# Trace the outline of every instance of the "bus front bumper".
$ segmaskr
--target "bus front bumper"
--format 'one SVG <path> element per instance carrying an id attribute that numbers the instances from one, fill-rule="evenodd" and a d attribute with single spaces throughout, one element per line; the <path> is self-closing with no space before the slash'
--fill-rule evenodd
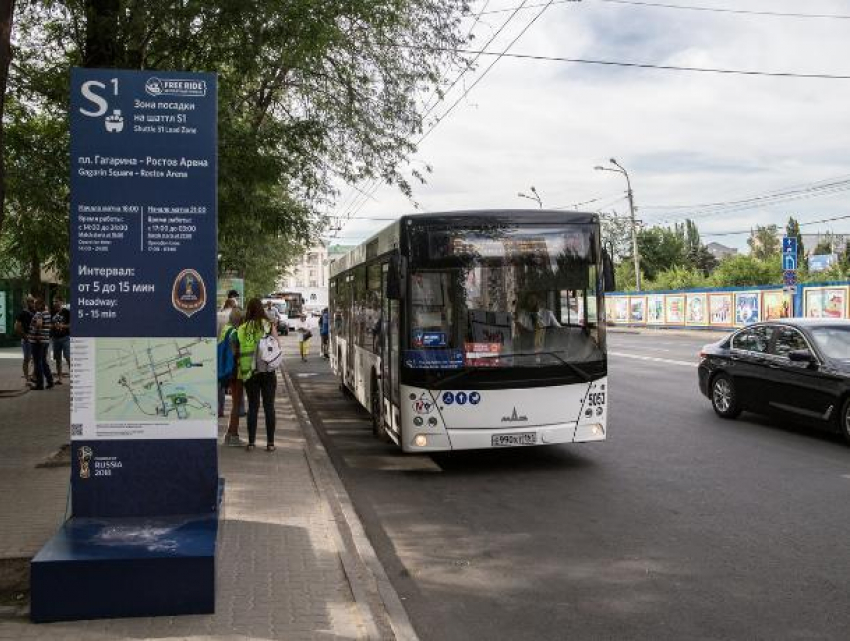
<path id="1" fill-rule="evenodd" d="M 557 444 L 606 440 L 606 429 L 604 423 L 591 423 L 578 425 L 573 422 L 554 425 L 492 429 L 449 429 L 442 433 L 427 433 L 415 434 L 410 442 L 402 445 L 405 452 L 420 452 L 454 450 L 489 449 Z"/>

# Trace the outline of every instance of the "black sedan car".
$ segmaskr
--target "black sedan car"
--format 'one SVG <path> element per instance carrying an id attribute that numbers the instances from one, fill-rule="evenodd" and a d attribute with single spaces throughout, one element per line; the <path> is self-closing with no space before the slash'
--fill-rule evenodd
<path id="1" fill-rule="evenodd" d="M 820 319 L 785 319 L 750 325 L 713 344 L 706 345 L 701 352 L 698 373 L 700 391 L 709 398 L 716 413 L 723 418 L 735 418 L 744 410 L 822 426 L 839 432 L 850 442 L 850 320 Z"/>

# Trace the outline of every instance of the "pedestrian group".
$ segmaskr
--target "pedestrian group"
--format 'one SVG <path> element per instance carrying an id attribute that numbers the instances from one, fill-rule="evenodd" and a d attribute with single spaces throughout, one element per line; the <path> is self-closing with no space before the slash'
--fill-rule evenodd
<path id="1" fill-rule="evenodd" d="M 63 370 L 63 359 L 70 373 L 70 312 L 61 298 L 55 296 L 49 311 L 43 297 L 26 296 L 24 303 L 24 307 L 15 318 L 15 333 L 20 337 L 23 355 L 22 376 L 32 390 L 46 390 L 62 384 Z M 54 375 L 49 363 L 51 352 L 56 374 Z"/>

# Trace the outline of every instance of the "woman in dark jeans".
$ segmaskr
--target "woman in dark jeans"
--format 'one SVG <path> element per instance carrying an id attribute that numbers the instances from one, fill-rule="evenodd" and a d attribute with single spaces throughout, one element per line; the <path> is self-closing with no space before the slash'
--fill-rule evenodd
<path id="1" fill-rule="evenodd" d="M 268 332 L 277 338 L 277 329 L 268 321 L 260 299 L 254 298 L 248 302 L 243 322 L 232 335 L 232 342 L 237 365 L 237 378 L 243 382 L 248 402 L 248 413 L 247 417 L 248 439 L 247 451 L 253 451 L 255 444 L 259 407 L 261 397 L 264 412 L 267 436 L 267 451 L 274 451 L 275 417 L 274 405 L 276 385 L 276 372 L 255 372 L 255 359 L 258 343 Z"/>

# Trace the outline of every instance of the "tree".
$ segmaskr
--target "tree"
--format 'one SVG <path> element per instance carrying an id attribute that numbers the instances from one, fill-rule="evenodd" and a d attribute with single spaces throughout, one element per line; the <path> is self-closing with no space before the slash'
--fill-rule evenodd
<path id="1" fill-rule="evenodd" d="M 682 224 L 676 224 L 675 231 L 682 241 L 684 247 L 683 253 L 684 264 L 691 269 L 700 271 L 704 276 L 708 276 L 717 265 L 717 261 L 714 256 L 701 241 L 700 235 L 697 226 L 692 220 L 688 219 Z"/>
<path id="2" fill-rule="evenodd" d="M 813 252 L 813 255 L 826 255 L 834 253 L 834 239 L 831 232 L 828 232 L 820 237 L 817 244 Z"/>
<path id="3" fill-rule="evenodd" d="M 684 266 L 684 244 L 680 235 L 673 230 L 662 227 L 653 227 L 648 229 L 642 230 L 638 233 L 638 246 L 641 259 L 641 269 L 648 280 L 653 280 L 657 273 L 675 266 Z"/>
<path id="4" fill-rule="evenodd" d="M 772 257 L 778 256 L 780 252 L 780 242 L 777 236 L 778 229 L 775 223 L 767 226 L 757 226 L 755 231 L 751 235 L 747 242 L 754 257 L 761 260 L 765 260 Z"/>
<path id="5" fill-rule="evenodd" d="M 8 160 L 7 177 L 9 192 L 6 231 L 0 243 L 3 271 L 28 280 L 30 291 L 40 291 L 42 269 L 50 269 L 66 279 L 68 274 L 68 192 L 66 177 L 68 173 L 67 130 L 63 121 L 33 112 L 11 98 L 7 111 L 6 146 L 4 150 Z"/>
<path id="6" fill-rule="evenodd" d="M 679 266 L 675 266 L 657 274 L 656 279 L 647 283 L 646 289 L 651 290 L 674 290 L 698 288 L 706 286 L 707 282 L 705 275 L 698 269 Z"/>
<path id="7" fill-rule="evenodd" d="M 632 255 L 632 246 L 631 223 L 630 218 L 617 216 L 616 211 L 611 214 L 605 214 L 601 216 L 601 232 L 603 245 L 611 254 L 612 260 L 617 261 L 621 261 L 626 257 Z"/>
<path id="8" fill-rule="evenodd" d="M 7 89 L 9 68 L 12 56 L 11 37 L 15 4 L 15 0 L 0 0 L 0 237 L 2 237 L 2 232 L 5 216 L 5 201 L 6 191 L 5 162 L 3 150 L 5 149 L 4 131 L 5 117 L 5 100 Z"/>
<path id="9" fill-rule="evenodd" d="M 419 108 L 422 93 L 434 88 L 451 70 L 466 65 L 457 50 L 466 40 L 460 19 L 469 11 L 465 0 L 396 0 L 387 3 L 370 0 L 255 0 L 247 3 L 227 0 L 60 0 L 23 4 L 16 22 L 18 45 L 10 79 L 12 92 L 56 118 L 62 118 L 67 104 L 67 77 L 70 65 L 111 66 L 135 69 L 213 70 L 219 74 L 219 235 L 223 262 L 240 272 L 249 267 L 243 262 L 266 246 L 268 237 L 304 244 L 317 235 L 323 224 L 323 215 L 338 196 L 337 185 L 370 179 L 394 185 L 410 197 L 413 181 L 424 180 L 426 171 L 412 170 L 406 165 L 425 123 Z"/>
<path id="10" fill-rule="evenodd" d="M 782 273 L 780 261 L 775 259 L 761 260 L 752 255 L 735 255 L 727 258 L 720 262 L 710 278 L 711 284 L 717 287 L 756 286 L 782 283 Z"/>

